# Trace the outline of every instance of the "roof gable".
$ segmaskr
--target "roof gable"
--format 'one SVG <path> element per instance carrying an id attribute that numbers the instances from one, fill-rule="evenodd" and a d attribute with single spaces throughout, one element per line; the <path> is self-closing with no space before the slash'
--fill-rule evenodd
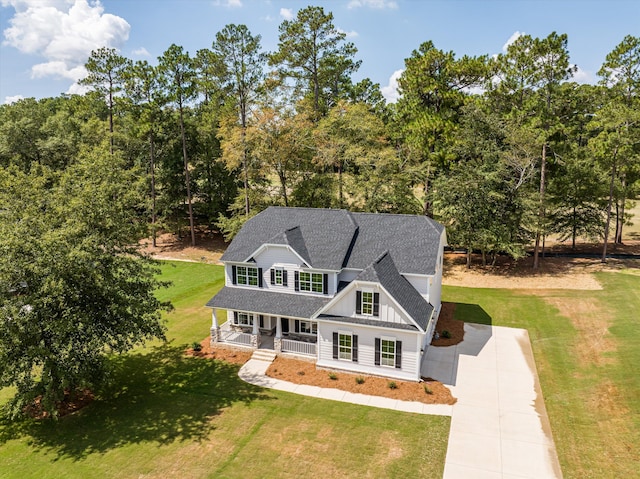
<path id="1" fill-rule="evenodd" d="M 420 327 L 425 332 L 434 309 L 399 272 L 390 254 L 387 250 L 377 259 L 366 268 L 356 277 L 355 281 L 362 281 L 379 283 L 384 290 L 391 296 Z"/>

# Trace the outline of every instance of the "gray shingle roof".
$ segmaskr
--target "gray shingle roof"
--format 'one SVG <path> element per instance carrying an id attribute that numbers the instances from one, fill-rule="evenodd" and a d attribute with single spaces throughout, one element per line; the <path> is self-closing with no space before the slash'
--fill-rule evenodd
<path id="1" fill-rule="evenodd" d="M 277 244 L 288 244 L 297 251 L 300 256 L 305 257 L 304 252 L 297 249 L 306 248 L 311 267 L 319 269 L 340 270 L 356 230 L 356 226 L 351 213 L 345 210 L 302 208 L 270 207 L 248 220 L 233 240 L 221 258 L 222 261 L 244 261 L 262 245 L 280 239 Z M 300 232 L 293 231 L 297 227 Z"/>
<path id="2" fill-rule="evenodd" d="M 372 319 L 338 316 L 322 314 L 318 316 L 318 320 L 327 320 L 346 323 L 374 326 L 395 329 L 402 330 L 415 331 L 419 330 L 414 325 L 402 323 L 385 322 L 373 319 Z"/>
<path id="3" fill-rule="evenodd" d="M 347 268 L 364 269 L 375 259 L 387 251 L 391 253 L 399 272 L 405 274 L 435 274 L 440 239 L 444 226 L 425 216 L 388 214 L 358 213 L 352 213 L 359 228 L 359 234 L 346 265 Z"/>
<path id="4" fill-rule="evenodd" d="M 372 261 L 386 251 L 391 252 L 400 274 L 434 274 L 437 262 L 439 240 L 444 227 L 426 216 L 364 213 L 351 213 L 345 210 L 305 208 L 270 207 L 249 220 L 234 239 L 222 257 L 222 261 L 244 261 L 264 243 L 288 244 L 302 257 L 308 259 L 312 268 L 338 270 L 344 268 L 365 269 Z"/>
<path id="5" fill-rule="evenodd" d="M 260 313 L 288 317 L 309 318 L 329 301 L 331 297 L 317 297 L 308 295 L 284 293 L 254 289 L 231 287 L 223 287 L 206 305 L 207 307 Z"/>
<path id="6" fill-rule="evenodd" d="M 390 253 L 388 251 L 383 254 L 360 273 L 356 279 L 362 281 L 369 281 L 379 283 L 398 303 L 411 317 L 420 327 L 425 332 L 434 308 L 417 291 L 398 271 Z"/>

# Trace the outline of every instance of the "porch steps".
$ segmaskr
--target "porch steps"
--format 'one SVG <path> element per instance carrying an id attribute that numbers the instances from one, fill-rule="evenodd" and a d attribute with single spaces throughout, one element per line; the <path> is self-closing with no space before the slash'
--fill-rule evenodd
<path id="1" fill-rule="evenodd" d="M 258 349 L 253 352 L 251 359 L 266 361 L 271 363 L 275 359 L 277 355 L 275 351 L 271 350 Z"/>

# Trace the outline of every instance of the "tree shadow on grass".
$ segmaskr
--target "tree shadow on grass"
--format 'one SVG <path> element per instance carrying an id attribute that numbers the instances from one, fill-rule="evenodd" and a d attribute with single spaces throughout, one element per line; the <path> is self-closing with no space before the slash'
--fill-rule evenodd
<path id="1" fill-rule="evenodd" d="M 186 357 L 182 347 L 160 346 L 146 353 L 124 355 L 113 359 L 113 379 L 92 404 L 75 414 L 63 418 L 57 422 L 28 420 L 11 423 L 0 417 L 0 443 L 25 436 L 32 447 L 54 453 L 59 458 L 68 457 L 78 460 L 94 453 L 102 453 L 128 444 L 154 442 L 160 445 L 180 441 L 201 441 L 207 438 L 212 427 L 211 419 L 235 403 L 248 403 L 258 400 L 273 399 L 267 390 L 246 383 L 237 376 L 239 366 L 214 360 Z"/>

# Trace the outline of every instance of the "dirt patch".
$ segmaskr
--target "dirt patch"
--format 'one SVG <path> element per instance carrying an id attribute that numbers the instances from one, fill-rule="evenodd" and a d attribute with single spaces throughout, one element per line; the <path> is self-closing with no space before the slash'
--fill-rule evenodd
<path id="1" fill-rule="evenodd" d="M 440 347 L 456 345 L 462 342 L 464 338 L 464 322 L 459 320 L 454 319 L 455 307 L 455 303 L 443 302 L 436 326 L 437 339 L 432 340 L 431 345 Z"/>
<path id="2" fill-rule="evenodd" d="M 88 389 L 85 389 L 72 392 L 65 390 L 63 400 L 57 404 L 57 417 L 61 418 L 77 411 L 85 407 L 94 401 L 95 397 L 92 391 Z M 38 397 L 33 403 L 24 408 L 24 413 L 28 416 L 35 419 L 45 419 L 51 417 L 51 412 L 43 409 L 41 401 L 42 397 Z"/>
<path id="3" fill-rule="evenodd" d="M 233 347 L 222 344 L 218 344 L 212 347 L 210 343 L 210 336 L 200 342 L 201 350 L 196 352 L 193 348 L 186 349 L 185 354 L 196 357 L 221 360 L 227 362 L 241 365 L 247 362 L 253 354 L 253 350 L 247 350 Z"/>
<path id="4" fill-rule="evenodd" d="M 297 384 L 303 384 L 338 389 L 355 393 L 385 397 L 407 401 L 416 401 L 428 404 L 453 404 L 457 401 L 451 394 L 450 390 L 440 382 L 429 379 L 419 383 L 396 380 L 373 376 L 331 371 L 316 368 L 315 363 L 278 356 L 266 371 L 267 376 Z M 396 388 L 389 387 L 394 383 Z"/>
<path id="5" fill-rule="evenodd" d="M 613 322 L 611 316 L 596 298 L 586 298 L 556 297 L 547 292 L 541 291 L 528 293 L 533 294 L 539 293 L 543 300 L 557 309 L 561 315 L 571 320 L 579 335 L 574 351 L 575 356 L 581 364 L 592 364 L 598 366 L 612 364 L 613 358 L 605 354 L 616 350 L 615 341 L 609 336 L 609 329 Z"/>
<path id="6" fill-rule="evenodd" d="M 156 247 L 152 247 L 152 240 L 148 238 L 140 242 L 142 251 L 158 259 L 200 262 L 215 264 L 219 264 L 219 260 L 227 246 L 221 234 L 202 231 L 196 232 L 196 247 L 191 246 L 191 239 L 190 235 L 180 238 L 176 235 L 171 233 L 161 233 L 157 235 L 156 242 Z"/>

